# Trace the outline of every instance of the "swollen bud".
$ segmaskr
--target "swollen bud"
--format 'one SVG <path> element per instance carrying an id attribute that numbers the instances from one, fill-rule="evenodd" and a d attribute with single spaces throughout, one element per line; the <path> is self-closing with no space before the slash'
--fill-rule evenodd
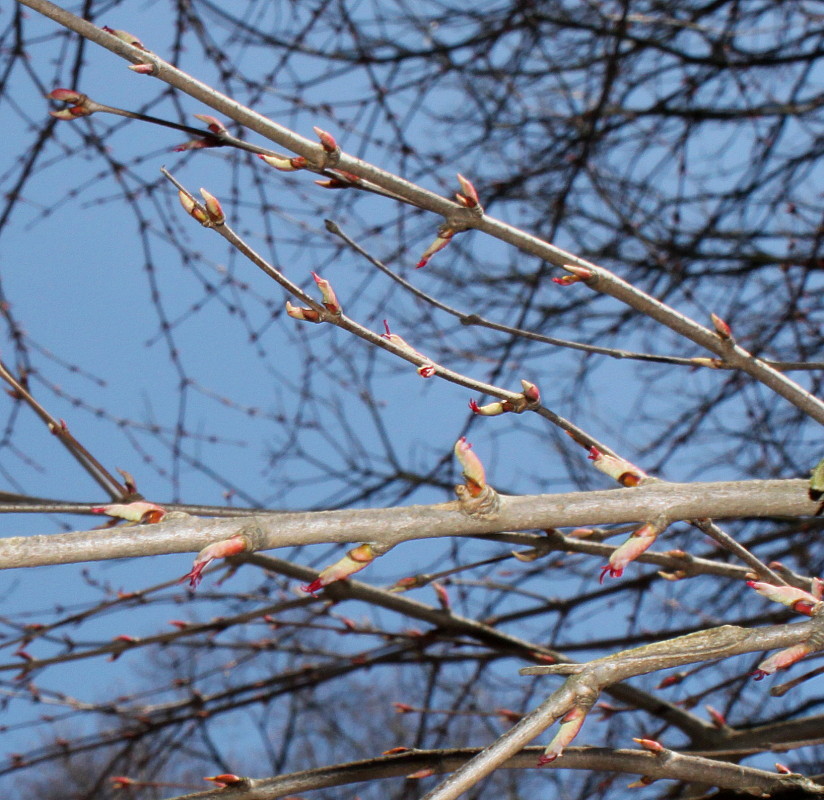
<path id="1" fill-rule="evenodd" d="M 208 217 L 213 225 L 222 225 L 225 221 L 225 215 L 219 202 L 216 197 L 201 187 L 200 192 L 204 199 L 204 203 Z"/>
<path id="2" fill-rule="evenodd" d="M 345 578 L 363 569 L 371 563 L 377 555 L 370 543 L 364 543 L 348 551 L 343 558 L 322 570 L 316 579 L 309 584 L 301 587 L 302 591 L 313 594 L 324 587 L 334 582 Z"/>

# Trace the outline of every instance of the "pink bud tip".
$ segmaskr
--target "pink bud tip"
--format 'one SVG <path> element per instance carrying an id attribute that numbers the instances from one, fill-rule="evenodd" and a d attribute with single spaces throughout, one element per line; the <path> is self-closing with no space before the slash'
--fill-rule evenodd
<path id="1" fill-rule="evenodd" d="M 469 402 L 469 406 L 472 411 L 477 414 L 480 413 L 480 408 L 477 403 L 473 398 Z"/>
<path id="2" fill-rule="evenodd" d="M 136 73 L 141 74 L 152 74 L 155 69 L 154 65 L 149 63 L 141 63 L 137 64 L 129 65 L 129 69 Z"/>
<path id="3" fill-rule="evenodd" d="M 314 596 L 323 586 L 320 578 L 317 578 L 309 584 L 301 586 L 301 590 Z"/>
<path id="4" fill-rule="evenodd" d="M 599 579 L 599 584 L 603 584 L 605 578 L 608 572 L 610 577 L 616 578 L 620 578 L 623 573 L 623 568 L 617 568 L 612 566 L 608 564 L 602 568 L 601 573 Z"/>
<path id="5" fill-rule="evenodd" d="M 750 673 L 755 681 L 760 681 L 769 674 L 761 669 L 757 669 Z"/>
<path id="6" fill-rule="evenodd" d="M 46 95 L 46 98 L 71 103 L 77 103 L 83 100 L 83 95 L 77 91 L 61 88 L 56 88 Z"/>
<path id="7" fill-rule="evenodd" d="M 204 562 L 199 564 L 194 565 L 190 572 L 180 578 L 178 582 L 181 583 L 188 579 L 190 588 L 196 589 L 202 580 L 202 573 L 208 562 Z"/>
<path id="8" fill-rule="evenodd" d="M 544 754 L 539 757 L 537 762 L 537 766 L 543 766 L 547 764 L 551 763 L 556 760 L 558 756 L 555 754 L 546 755 L 548 754 Z"/>
<path id="9" fill-rule="evenodd" d="M 596 460 L 602 456 L 602 453 L 594 446 L 589 449 L 588 459 L 592 460 Z"/>
<path id="10" fill-rule="evenodd" d="M 418 269 L 422 268 L 426 266 L 429 260 L 429 258 L 422 258 L 416 265 L 416 269 Z"/>

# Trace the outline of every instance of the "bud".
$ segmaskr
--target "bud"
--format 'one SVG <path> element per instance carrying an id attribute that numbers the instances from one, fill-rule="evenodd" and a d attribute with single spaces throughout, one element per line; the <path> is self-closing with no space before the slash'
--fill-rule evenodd
<path id="1" fill-rule="evenodd" d="M 759 664 L 757 668 L 752 674 L 753 678 L 758 681 L 768 675 L 772 675 L 779 670 L 785 669 L 794 664 L 815 649 L 807 643 L 801 643 L 777 652 Z"/>
<path id="2" fill-rule="evenodd" d="M 311 308 L 294 306 L 288 299 L 286 302 L 286 312 L 290 317 L 304 321 L 315 323 L 319 323 L 321 320 L 319 312 Z"/>
<path id="3" fill-rule="evenodd" d="M 553 282 L 560 285 L 565 286 L 582 281 L 586 282 L 592 279 L 594 274 L 591 269 L 570 264 L 566 264 L 562 267 L 573 274 L 561 277 L 552 278 Z"/>
<path id="4" fill-rule="evenodd" d="M 746 584 L 764 597 L 772 601 L 777 602 L 789 607 L 795 612 L 811 616 L 822 600 L 814 595 L 799 588 L 788 586 L 777 586 L 763 582 L 750 580 Z"/>
<path id="5" fill-rule="evenodd" d="M 155 72 L 155 66 L 150 63 L 141 63 L 137 64 L 128 65 L 128 68 L 138 74 L 150 75 Z"/>
<path id="6" fill-rule="evenodd" d="M 225 221 L 225 216 L 220 203 L 216 197 L 201 187 L 200 192 L 204 199 L 204 203 L 209 220 L 215 225 L 222 225 Z"/>
<path id="7" fill-rule="evenodd" d="M 435 240 L 425 250 L 417 264 L 415 269 L 419 269 L 427 265 L 432 256 L 447 246 L 456 232 L 448 227 L 442 227 Z"/>
<path id="8" fill-rule="evenodd" d="M 194 114 L 195 118 L 206 124 L 210 132 L 219 135 L 228 133 L 226 126 L 214 116 L 199 114 Z"/>
<path id="9" fill-rule="evenodd" d="M 472 450 L 472 445 L 467 441 L 465 437 L 461 437 L 456 443 L 454 449 L 455 455 L 462 467 L 465 481 L 467 489 L 472 497 L 476 497 L 480 495 L 486 485 L 484 468 L 480 460 Z"/>
<path id="10" fill-rule="evenodd" d="M 322 278 L 316 273 L 312 272 L 312 276 L 321 292 L 323 303 L 327 310 L 335 314 L 341 314 L 341 306 L 329 281 Z"/>
<path id="11" fill-rule="evenodd" d="M 522 379 L 521 381 L 524 396 L 529 403 L 540 403 L 541 396 L 539 388 L 533 383 Z"/>
<path id="12" fill-rule="evenodd" d="M 616 456 L 603 453 L 595 447 L 591 447 L 588 458 L 593 461 L 594 466 L 623 485 L 629 487 L 637 486 L 646 478 L 647 474 L 629 462 Z"/>
<path id="13" fill-rule="evenodd" d="M 214 776 L 206 776 L 202 779 L 215 783 L 217 787 L 221 789 L 242 784 L 248 783 L 248 779 L 229 773 L 226 773 Z"/>
<path id="14" fill-rule="evenodd" d="M 434 580 L 431 585 L 435 591 L 442 609 L 446 611 L 451 611 L 451 601 L 447 590 L 442 584 Z"/>
<path id="15" fill-rule="evenodd" d="M 91 508 L 92 512 L 126 520 L 133 523 L 152 524 L 161 521 L 167 512 L 163 507 L 146 501 L 136 501 L 128 504 L 113 504 Z"/>
<path id="16" fill-rule="evenodd" d="M 181 189 L 178 194 L 180 203 L 186 212 L 201 224 L 210 227 L 211 223 L 207 214 L 194 200 L 190 195 Z"/>
<path id="17" fill-rule="evenodd" d="M 314 595 L 320 589 L 334 582 L 345 578 L 363 569 L 373 561 L 376 555 L 371 544 L 364 543 L 348 551 L 344 557 L 337 562 L 321 571 L 317 578 L 308 585 L 301 586 L 301 590 Z"/>
<path id="18" fill-rule="evenodd" d="M 658 754 L 662 753 L 666 750 L 658 741 L 645 738 L 633 738 L 633 741 L 641 745 L 646 750 Z"/>
<path id="19" fill-rule="evenodd" d="M 599 582 L 602 583 L 607 573 L 612 577 L 621 577 L 625 567 L 648 549 L 655 541 L 658 535 L 666 527 L 666 523 L 646 523 L 631 534 L 627 540 L 614 550 L 609 559 L 609 563 L 602 570 Z"/>
<path id="20" fill-rule="evenodd" d="M 478 195 L 472 183 L 460 174 L 456 174 L 462 191 L 455 195 L 457 202 L 465 208 L 475 208 L 480 206 Z"/>
<path id="21" fill-rule="evenodd" d="M 575 706 L 562 717 L 560 728 L 538 761 L 538 766 L 553 762 L 563 753 L 564 748 L 572 742 L 580 730 L 586 717 L 586 711 L 579 706 Z"/>
<path id="22" fill-rule="evenodd" d="M 318 127 L 313 127 L 314 131 L 319 138 L 324 151 L 328 153 L 334 153 L 339 149 L 336 140 L 332 135 Z"/>
<path id="23" fill-rule="evenodd" d="M 726 728 L 728 724 L 724 715 L 708 703 L 705 708 L 712 721 L 713 724 L 716 728 L 721 729 Z"/>
<path id="24" fill-rule="evenodd" d="M 504 413 L 509 410 L 505 401 L 496 401 L 492 403 L 481 406 L 478 405 L 476 401 L 473 399 L 469 401 L 469 406 L 473 413 L 484 416 L 496 416 Z"/>
<path id="25" fill-rule="evenodd" d="M 259 154 L 259 157 L 272 167 L 281 171 L 294 171 L 302 169 L 306 166 L 306 159 L 300 156 L 292 157 L 288 157 L 274 154 L 268 155 Z"/>
<path id="26" fill-rule="evenodd" d="M 62 88 L 56 88 L 44 96 L 48 99 L 51 99 L 72 104 L 81 104 L 86 100 L 86 96 L 76 91 Z"/>
<path id="27" fill-rule="evenodd" d="M 249 549 L 249 541 L 243 536 L 239 534 L 232 537 L 210 544 L 199 552 L 194 561 L 190 572 L 183 576 L 178 582 L 182 582 L 188 579 L 190 588 L 195 589 L 201 581 L 203 571 L 213 560 L 239 554 Z"/>
<path id="28" fill-rule="evenodd" d="M 334 176 L 326 180 L 316 180 L 315 183 L 323 188 L 334 189 L 339 189 L 348 188 L 361 182 L 361 178 L 355 174 L 342 170 L 332 170 Z"/>
<path id="29" fill-rule="evenodd" d="M 711 312 L 710 317 L 716 332 L 719 336 L 721 338 L 728 341 L 734 342 L 735 340 L 730 327 L 724 320 L 715 314 Z"/>

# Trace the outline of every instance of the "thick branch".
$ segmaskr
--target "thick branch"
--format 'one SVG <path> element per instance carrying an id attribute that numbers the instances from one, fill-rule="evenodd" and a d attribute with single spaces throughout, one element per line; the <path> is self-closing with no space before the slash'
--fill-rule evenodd
<path id="1" fill-rule="evenodd" d="M 494 533 L 502 531 L 633 522 L 665 517 L 671 521 L 709 517 L 717 519 L 812 515 L 818 506 L 807 498 L 807 480 L 759 481 L 682 484 L 660 482 L 635 488 L 565 494 L 501 497 L 501 510 L 492 518 L 474 518 L 463 514 L 459 502 L 392 508 L 265 514 L 236 518 L 208 519 L 179 515 L 158 524 L 25 537 L 11 537 L 0 540 L 0 569 L 199 551 L 212 542 L 224 540 L 242 531 L 254 550 L 319 543 L 377 542 L 388 546 L 415 539 Z"/>

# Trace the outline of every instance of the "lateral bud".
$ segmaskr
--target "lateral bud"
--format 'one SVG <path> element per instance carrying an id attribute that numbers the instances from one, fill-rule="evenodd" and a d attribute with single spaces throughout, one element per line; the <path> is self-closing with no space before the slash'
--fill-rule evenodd
<path id="1" fill-rule="evenodd" d="M 564 286 L 570 285 L 581 281 L 586 282 L 590 281 L 595 276 L 591 269 L 571 264 L 564 264 L 563 268 L 572 274 L 561 277 L 555 277 L 551 280 L 557 284 Z"/>
<path id="2" fill-rule="evenodd" d="M 260 153 L 258 157 L 271 166 L 280 171 L 295 171 L 306 168 L 307 163 L 306 159 L 302 156 L 288 157 L 275 154 L 265 155 Z"/>
<path id="3" fill-rule="evenodd" d="M 593 465 L 600 471 L 608 475 L 626 487 L 636 487 L 644 480 L 649 477 L 645 472 L 626 460 L 613 455 L 602 453 L 597 447 L 590 447 L 588 458 L 593 461 Z"/>

